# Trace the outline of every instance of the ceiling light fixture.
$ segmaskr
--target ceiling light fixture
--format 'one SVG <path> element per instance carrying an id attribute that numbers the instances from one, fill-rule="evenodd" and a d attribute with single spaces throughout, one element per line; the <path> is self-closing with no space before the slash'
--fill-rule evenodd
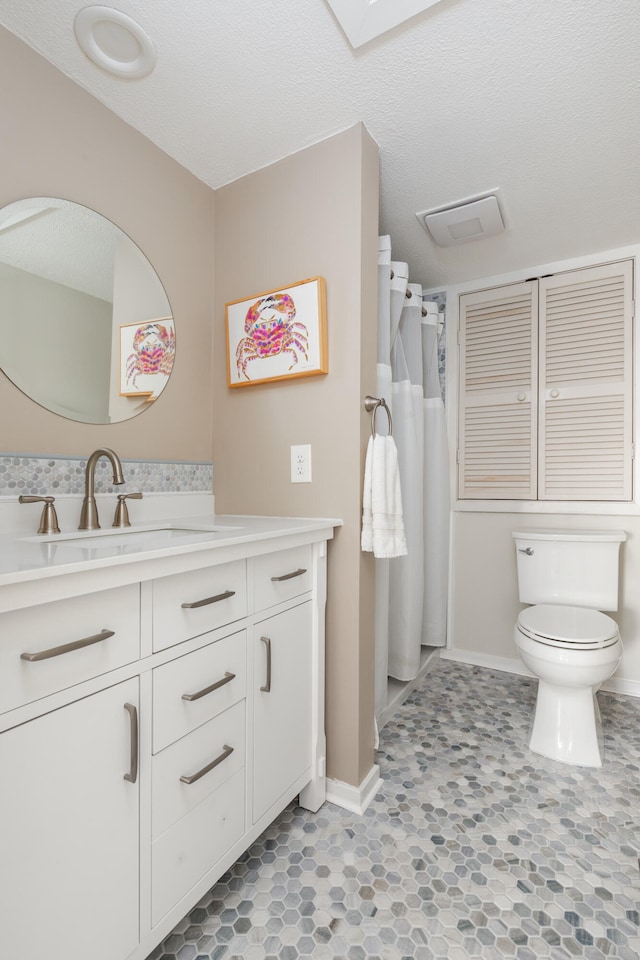
<path id="1" fill-rule="evenodd" d="M 156 51 L 148 35 L 137 22 L 127 15 L 110 7 L 99 5 L 82 8 L 76 16 L 74 23 L 74 32 L 79 46 L 92 62 L 107 72 L 118 77 L 134 79 L 146 76 L 154 69 L 156 62 Z"/>
<path id="2" fill-rule="evenodd" d="M 427 230 L 438 245 L 444 247 L 497 235 L 506 229 L 498 202 L 497 191 L 468 198 L 451 205 L 417 213 L 417 217 L 422 226 Z"/>

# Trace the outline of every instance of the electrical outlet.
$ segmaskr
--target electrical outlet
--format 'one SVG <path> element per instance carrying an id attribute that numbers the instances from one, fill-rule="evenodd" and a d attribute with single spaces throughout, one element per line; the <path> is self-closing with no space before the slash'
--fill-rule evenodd
<path id="1" fill-rule="evenodd" d="M 311 482 L 311 445 L 307 444 L 303 445 L 291 445 L 291 483 L 300 483 Z"/>

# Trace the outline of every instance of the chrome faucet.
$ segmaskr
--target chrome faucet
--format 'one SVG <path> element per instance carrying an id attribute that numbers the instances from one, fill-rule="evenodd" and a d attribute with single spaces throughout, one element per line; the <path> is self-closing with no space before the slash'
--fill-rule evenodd
<path id="1" fill-rule="evenodd" d="M 116 453 L 109 448 L 99 448 L 92 453 L 88 459 L 86 467 L 85 484 L 85 495 L 82 506 L 80 523 L 78 529 L 83 530 L 92 530 L 100 528 L 96 501 L 94 496 L 95 476 L 95 470 L 97 462 L 103 456 L 110 460 L 113 470 L 113 484 L 118 485 L 125 483 L 121 463 Z"/>

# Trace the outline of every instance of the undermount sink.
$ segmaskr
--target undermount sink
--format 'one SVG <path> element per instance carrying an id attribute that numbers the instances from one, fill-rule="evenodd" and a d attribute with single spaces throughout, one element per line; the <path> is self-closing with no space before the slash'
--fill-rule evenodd
<path id="1" fill-rule="evenodd" d="M 194 542 L 211 538 L 211 534 L 233 532 L 243 528 L 235 526 L 207 524 L 183 525 L 165 523 L 152 526 L 88 530 L 42 536 L 21 538 L 30 542 L 50 543 L 62 547 L 68 546 L 79 547 L 104 547 L 108 549 L 118 546 L 134 547 L 138 546 L 148 548 L 170 546 L 186 540 Z"/>

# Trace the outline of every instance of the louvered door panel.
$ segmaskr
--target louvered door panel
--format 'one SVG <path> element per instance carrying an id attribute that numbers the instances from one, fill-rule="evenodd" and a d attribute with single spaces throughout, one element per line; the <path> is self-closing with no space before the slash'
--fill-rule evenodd
<path id="1" fill-rule="evenodd" d="M 537 356 L 535 322 L 537 311 L 537 288 L 535 283 L 527 282 L 504 288 L 465 295 L 460 298 L 460 396 L 459 497 L 469 499 L 530 499 L 536 497 L 536 454 Z"/>
<path id="2" fill-rule="evenodd" d="M 632 263 L 627 261 L 540 279 L 540 471 L 539 500 L 630 500 L 632 493 L 632 398 L 631 390 L 632 337 Z"/>

